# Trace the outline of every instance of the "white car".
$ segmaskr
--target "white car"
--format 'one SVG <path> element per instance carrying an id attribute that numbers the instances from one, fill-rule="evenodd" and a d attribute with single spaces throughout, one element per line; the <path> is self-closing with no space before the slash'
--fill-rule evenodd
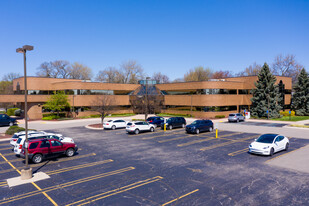
<path id="1" fill-rule="evenodd" d="M 268 155 L 272 156 L 275 153 L 284 150 L 288 150 L 289 146 L 289 139 L 286 137 L 282 135 L 274 134 L 263 134 L 257 139 L 249 145 L 249 152 L 252 153 L 264 155 Z"/>
<path id="2" fill-rule="evenodd" d="M 25 131 L 20 131 L 22 132 L 14 133 L 15 134 L 11 137 L 10 144 L 14 147 L 15 147 L 16 141 L 17 141 L 19 137 L 24 136 L 25 136 Z M 36 131 L 30 130 L 29 132 L 28 130 L 28 135 L 37 134 L 44 134 L 47 132 L 41 131 Z"/>
<path id="3" fill-rule="evenodd" d="M 46 133 L 42 134 L 44 133 L 40 134 L 30 134 L 28 137 L 29 141 L 31 139 L 39 139 L 46 138 L 53 139 L 57 139 L 62 142 L 74 143 L 73 139 L 69 137 L 64 137 L 60 134 Z M 17 139 L 14 149 L 14 153 L 19 156 L 22 150 L 23 145 L 25 141 L 25 135 L 22 136 Z"/>
<path id="4" fill-rule="evenodd" d="M 119 119 L 115 120 L 110 120 L 106 122 L 103 123 L 103 128 L 106 129 L 110 129 L 115 130 L 117 128 L 125 128 L 127 124 L 127 122 L 123 120 Z"/>
<path id="5" fill-rule="evenodd" d="M 139 121 L 135 121 L 137 122 L 130 122 L 127 124 L 126 131 L 129 133 L 133 133 L 138 134 L 142 131 L 149 131 L 154 132 L 155 128 L 156 127 L 152 124 L 147 123 L 149 122 Z"/>

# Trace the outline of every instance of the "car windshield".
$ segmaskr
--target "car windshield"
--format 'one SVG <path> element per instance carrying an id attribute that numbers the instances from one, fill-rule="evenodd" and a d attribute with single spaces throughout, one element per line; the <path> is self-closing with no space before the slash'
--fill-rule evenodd
<path id="1" fill-rule="evenodd" d="M 106 121 L 108 122 L 112 122 L 114 120 L 108 120 L 110 121 Z"/>
<path id="2" fill-rule="evenodd" d="M 229 116 L 235 116 L 235 114 L 229 114 Z"/>
<path id="3" fill-rule="evenodd" d="M 274 138 L 278 135 L 274 134 L 263 134 L 265 135 L 261 135 L 256 141 L 256 142 L 265 143 L 273 143 Z"/>
<path id="4" fill-rule="evenodd" d="M 132 125 L 132 123 L 130 122 L 126 125 Z"/>
<path id="5" fill-rule="evenodd" d="M 18 138 L 19 136 L 15 134 L 11 137 L 14 139 L 14 138 Z"/>
<path id="6" fill-rule="evenodd" d="M 156 118 L 151 117 L 146 120 L 149 121 L 154 119 Z"/>

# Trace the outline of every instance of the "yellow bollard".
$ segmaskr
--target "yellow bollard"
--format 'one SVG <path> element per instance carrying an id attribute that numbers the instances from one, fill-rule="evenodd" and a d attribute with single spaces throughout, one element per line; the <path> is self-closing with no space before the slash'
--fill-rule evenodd
<path id="1" fill-rule="evenodd" d="M 216 138 L 218 138 L 218 129 L 216 129 Z"/>
<path id="2" fill-rule="evenodd" d="M 166 130 L 166 124 L 164 124 L 164 133 Z"/>

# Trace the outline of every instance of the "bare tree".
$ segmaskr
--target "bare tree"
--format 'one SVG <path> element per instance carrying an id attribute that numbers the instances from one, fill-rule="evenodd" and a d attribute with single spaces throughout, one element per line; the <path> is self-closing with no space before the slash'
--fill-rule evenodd
<path id="1" fill-rule="evenodd" d="M 292 77 L 292 81 L 295 82 L 296 82 L 298 76 L 303 66 L 298 63 L 297 62 L 295 56 L 296 55 L 289 54 L 285 56 L 284 57 L 281 53 L 280 55 L 276 56 L 274 61 L 272 65 L 272 73 L 275 75 L 285 76 L 288 77 Z"/>
<path id="2" fill-rule="evenodd" d="M 211 78 L 214 79 L 222 79 L 226 78 L 233 77 L 233 75 L 231 71 L 225 71 L 219 70 L 221 71 L 217 71 L 213 73 Z"/>
<path id="3" fill-rule="evenodd" d="M 92 72 L 91 68 L 88 67 L 82 64 L 75 62 L 75 63 L 71 65 L 72 66 L 68 69 L 69 71 L 69 78 L 74 79 L 90 80 L 92 77 Z"/>
<path id="4" fill-rule="evenodd" d="M 156 72 L 158 73 L 154 73 L 152 77 L 152 79 L 157 81 L 159 83 L 168 83 L 170 82 L 169 77 L 165 75 L 160 72 Z"/>
<path id="5" fill-rule="evenodd" d="M 36 69 L 38 70 L 36 74 L 37 74 L 37 76 L 41 77 L 56 78 L 55 73 L 52 66 L 51 62 L 44 62 Z"/>
<path id="6" fill-rule="evenodd" d="M 120 71 L 114 67 L 109 67 L 104 70 L 99 71 L 99 72 L 96 77 L 95 80 L 100 82 L 115 83 L 123 83 L 124 79 L 124 76 L 121 71 Z"/>
<path id="7" fill-rule="evenodd" d="M 57 61 L 51 62 L 52 68 L 54 71 L 56 78 L 63 78 L 65 79 L 69 77 L 69 69 L 70 63 L 68 61 L 62 60 L 55 60 Z"/>
<path id="8" fill-rule="evenodd" d="M 177 78 L 173 80 L 173 83 L 184 82 L 184 79 L 182 78 Z"/>
<path id="9" fill-rule="evenodd" d="M 135 84 L 139 82 L 137 81 L 144 78 L 144 76 L 143 70 L 141 66 L 141 65 L 137 63 L 137 62 L 133 60 L 128 60 L 130 61 L 124 62 L 121 64 L 121 68 L 124 76 L 124 80 L 123 83 L 128 83 Z"/>
<path id="10" fill-rule="evenodd" d="M 4 75 L 2 79 L 2 81 L 7 81 L 11 82 L 15 79 L 20 77 L 22 76 L 18 73 L 11 72 L 9 73 Z"/>
<path id="11" fill-rule="evenodd" d="M 113 96 L 111 95 L 100 95 L 102 96 L 98 96 L 92 104 L 92 109 L 95 111 L 99 112 L 101 115 L 101 123 L 103 123 L 105 117 L 109 115 L 113 109 L 115 105 L 115 100 Z"/>
<path id="12" fill-rule="evenodd" d="M 206 81 L 211 78 L 212 74 L 211 70 L 208 68 L 204 68 L 201 66 L 197 67 L 194 67 L 196 68 L 190 70 L 189 72 L 184 75 L 184 79 L 186 82 L 193 81 Z"/>
<path id="13" fill-rule="evenodd" d="M 255 61 L 253 64 L 245 68 L 245 70 L 240 72 L 235 75 L 236 76 L 257 76 L 259 73 L 262 67 L 262 66 L 258 64 Z"/>

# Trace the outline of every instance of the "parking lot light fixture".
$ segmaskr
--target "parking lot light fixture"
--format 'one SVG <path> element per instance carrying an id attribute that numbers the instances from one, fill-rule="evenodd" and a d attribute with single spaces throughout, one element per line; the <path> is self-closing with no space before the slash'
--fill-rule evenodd
<path id="1" fill-rule="evenodd" d="M 21 179 L 28 179 L 32 178 L 32 171 L 30 167 L 29 169 L 28 160 L 28 126 L 27 101 L 27 82 L 26 63 L 26 52 L 29 51 L 33 50 L 34 47 L 29 45 L 25 45 L 21 48 L 17 48 L 16 51 L 18 53 L 23 53 L 24 61 L 24 84 L 25 102 L 25 106 L 24 110 L 25 118 L 25 160 L 26 166 L 25 164 L 25 169 L 21 171 Z"/>

